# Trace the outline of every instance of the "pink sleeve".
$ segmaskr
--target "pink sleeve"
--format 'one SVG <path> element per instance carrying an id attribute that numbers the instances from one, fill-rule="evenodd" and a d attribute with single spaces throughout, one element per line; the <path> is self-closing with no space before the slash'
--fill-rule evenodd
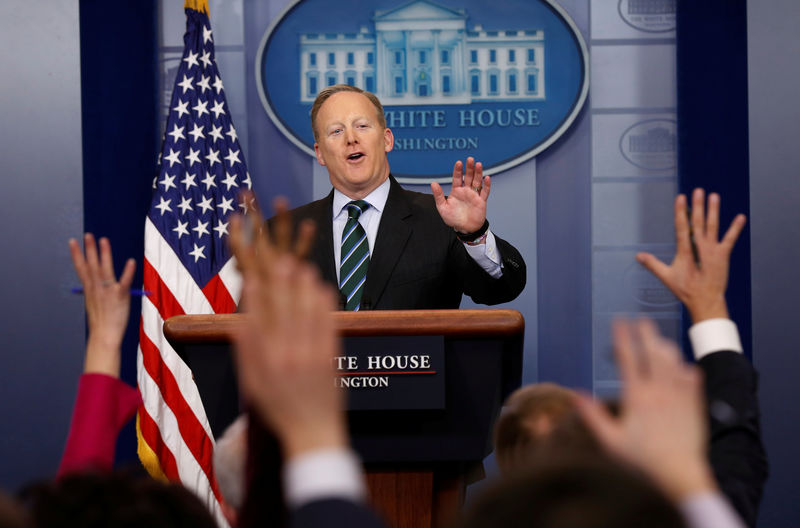
<path id="1" fill-rule="evenodd" d="M 106 471 L 112 468 L 117 437 L 121 429 L 134 415 L 141 401 L 138 390 L 115 378 L 102 374 L 83 374 L 80 380 L 69 433 L 57 476 L 59 478 L 71 473 L 87 470 L 95 470 Z"/>

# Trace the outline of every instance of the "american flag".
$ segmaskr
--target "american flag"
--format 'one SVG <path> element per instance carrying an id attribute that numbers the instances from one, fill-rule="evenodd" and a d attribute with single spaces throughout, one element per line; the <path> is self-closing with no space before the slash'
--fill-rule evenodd
<path id="1" fill-rule="evenodd" d="M 145 224 L 144 287 L 152 295 L 143 298 L 138 355 L 138 385 L 144 402 L 137 419 L 140 459 L 151 474 L 180 482 L 197 493 L 207 504 L 221 526 L 228 526 L 220 512 L 221 499 L 212 467 L 214 440 L 192 373 L 165 339 L 162 331 L 163 321 L 174 315 L 224 313 L 234 312 L 240 294 L 241 282 L 227 244 L 229 215 L 244 204 L 237 204 L 237 193 L 252 186 L 225 97 L 224 88 L 215 60 L 214 44 L 205 0 L 186 0 L 187 29 L 184 39 L 185 47 L 173 90 L 159 165 L 159 173 L 153 182 L 154 195 Z"/>

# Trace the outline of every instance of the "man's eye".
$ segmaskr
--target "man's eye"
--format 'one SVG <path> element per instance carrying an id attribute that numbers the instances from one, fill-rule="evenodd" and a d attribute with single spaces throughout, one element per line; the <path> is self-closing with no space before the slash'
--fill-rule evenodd
<path id="1" fill-rule="evenodd" d="M 336 128 L 331 131 L 331 134 L 336 134 L 341 133 L 342 129 L 340 128 Z"/>

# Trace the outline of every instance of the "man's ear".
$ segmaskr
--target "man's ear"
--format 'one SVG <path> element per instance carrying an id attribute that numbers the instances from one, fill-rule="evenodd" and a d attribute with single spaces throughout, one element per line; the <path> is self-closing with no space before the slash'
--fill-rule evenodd
<path id="1" fill-rule="evenodd" d="M 394 142 L 394 138 L 393 133 L 390 128 L 385 128 L 384 133 L 384 139 L 385 145 L 384 149 L 386 153 L 390 152 L 393 148 Z"/>
<path id="2" fill-rule="evenodd" d="M 326 163 L 320 149 L 318 145 L 319 144 L 315 142 L 314 147 L 316 157 L 318 162 L 321 166 L 325 166 L 327 164 Z"/>

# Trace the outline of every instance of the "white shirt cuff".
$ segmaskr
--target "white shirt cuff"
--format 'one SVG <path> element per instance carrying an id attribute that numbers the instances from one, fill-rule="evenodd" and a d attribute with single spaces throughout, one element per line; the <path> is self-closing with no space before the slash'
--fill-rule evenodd
<path id="1" fill-rule="evenodd" d="M 715 318 L 706 320 L 691 326 L 688 332 L 694 353 L 695 360 L 698 360 L 707 355 L 714 352 L 726 350 L 743 353 L 743 349 L 741 343 L 737 327 L 735 323 L 729 319 L 725 318 Z"/>
<path id="2" fill-rule="evenodd" d="M 488 229 L 485 244 L 481 244 L 472 246 L 464 243 L 465 248 L 470 257 L 488 273 L 491 277 L 497 279 L 503 275 L 501 259 L 493 233 Z"/>
<path id="3" fill-rule="evenodd" d="M 687 498 L 679 504 L 679 508 L 689 528 L 745 528 L 744 523 L 725 498 L 718 492 L 707 492 Z"/>
<path id="4" fill-rule="evenodd" d="M 325 449 L 314 451 L 294 458 L 286 462 L 283 473 L 283 482 L 287 505 L 291 510 L 316 500 L 336 498 L 362 503 L 366 497 L 366 490 L 361 463 L 353 451 L 348 449 Z"/>

